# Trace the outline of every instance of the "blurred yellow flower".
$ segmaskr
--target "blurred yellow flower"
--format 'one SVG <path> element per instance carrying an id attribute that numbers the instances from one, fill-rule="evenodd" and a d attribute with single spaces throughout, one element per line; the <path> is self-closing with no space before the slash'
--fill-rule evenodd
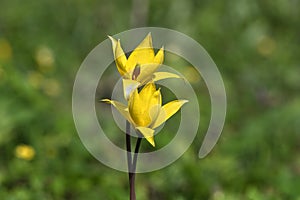
<path id="1" fill-rule="evenodd" d="M 3 79 L 5 74 L 5 72 L 1 65 L 0 66 L 0 83 Z"/>
<path id="2" fill-rule="evenodd" d="M 59 82 L 55 79 L 45 79 L 43 82 L 43 89 L 46 95 L 47 94 L 49 96 L 54 97 L 58 96 L 61 92 L 61 87 Z"/>
<path id="3" fill-rule="evenodd" d="M 41 72 L 47 72 L 52 70 L 55 61 L 54 56 L 52 51 L 49 47 L 45 46 L 40 46 L 37 50 L 35 54 L 35 59 Z"/>
<path id="4" fill-rule="evenodd" d="M 44 79 L 45 79 L 43 75 L 40 73 L 36 71 L 32 71 L 28 73 L 27 78 L 28 82 L 32 87 L 36 89 L 40 88 Z"/>
<path id="5" fill-rule="evenodd" d="M 120 40 L 117 40 L 109 36 L 112 43 L 112 47 L 115 60 L 117 68 L 120 74 L 123 78 L 123 85 L 124 95 L 127 100 L 131 92 L 140 86 L 145 84 L 151 81 L 155 81 L 168 78 L 181 78 L 177 75 L 172 73 L 166 72 L 156 72 L 157 70 L 163 62 L 164 58 L 164 49 L 163 47 L 155 54 L 152 44 L 152 38 L 150 32 L 144 39 L 127 58 L 121 46 Z"/>
<path id="6" fill-rule="evenodd" d="M 61 92 L 61 86 L 58 80 L 51 78 L 47 78 L 41 73 L 36 71 L 32 71 L 28 73 L 27 80 L 28 82 L 33 88 L 38 89 L 42 89 L 45 94 L 49 96 L 54 97 L 58 96 Z"/>
<path id="7" fill-rule="evenodd" d="M 188 100 L 175 100 L 168 103 L 162 106 L 162 99 L 160 89 L 156 90 L 155 84 L 152 81 L 144 86 L 140 92 L 136 88 L 129 98 L 128 106 L 126 106 L 120 102 L 114 101 L 108 99 L 104 99 L 101 101 L 112 104 L 123 116 L 126 120 L 130 122 L 147 140 L 152 146 L 155 146 L 154 137 L 155 128 L 156 128 L 162 124 L 178 111 Z"/>
<path id="8" fill-rule="evenodd" d="M 12 56 L 12 49 L 10 43 L 4 38 L 0 38 L 0 61 L 2 60 L 7 61 L 5 60 L 10 60 Z"/>
<path id="9" fill-rule="evenodd" d="M 21 144 L 23 145 L 18 145 L 15 149 L 15 156 L 21 159 L 27 160 L 31 160 L 33 159 L 35 155 L 35 151 L 34 148 L 28 145 Z"/>
<path id="10" fill-rule="evenodd" d="M 259 41 L 257 45 L 257 49 L 258 53 L 262 55 L 267 57 L 268 56 L 269 56 L 275 51 L 276 47 L 276 43 L 271 37 L 267 36 L 263 36 Z"/>

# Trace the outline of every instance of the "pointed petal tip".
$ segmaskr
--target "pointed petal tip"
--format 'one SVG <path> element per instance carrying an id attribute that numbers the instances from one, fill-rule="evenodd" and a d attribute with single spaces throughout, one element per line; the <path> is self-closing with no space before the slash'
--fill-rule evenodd
<path id="1" fill-rule="evenodd" d="M 180 107 L 189 102 L 190 101 L 186 100 L 182 99 L 184 100 L 179 100 L 177 101 L 181 103 L 181 106 Z"/>
<path id="2" fill-rule="evenodd" d="M 102 99 L 99 101 L 103 102 L 107 103 L 105 102 L 110 102 L 110 99 Z"/>
<path id="3" fill-rule="evenodd" d="M 154 75 L 153 81 L 155 82 L 161 80 L 170 78 L 174 78 L 183 79 L 182 77 L 176 74 L 168 72 L 155 72 L 153 73 Z"/>
<path id="4" fill-rule="evenodd" d="M 144 39 L 145 42 L 146 38 L 152 48 L 152 36 L 151 32 L 149 32 Z"/>
<path id="5" fill-rule="evenodd" d="M 181 100 L 183 104 L 188 103 L 190 101 L 186 100 Z"/>
<path id="6" fill-rule="evenodd" d="M 155 146 L 154 137 L 154 133 L 155 131 L 153 129 L 145 127 L 136 127 L 136 128 L 144 137 L 154 148 Z"/>
<path id="7" fill-rule="evenodd" d="M 114 42 L 113 43 L 117 42 L 117 40 L 111 36 L 109 35 L 106 36 L 112 41 L 110 42 Z"/>
<path id="8" fill-rule="evenodd" d="M 155 146 L 154 138 L 152 137 L 150 137 L 145 139 L 148 141 L 154 148 Z"/>
<path id="9" fill-rule="evenodd" d="M 153 140 L 153 143 L 150 144 L 154 147 L 155 147 L 155 144 Z"/>
<path id="10" fill-rule="evenodd" d="M 108 104 L 112 104 L 112 101 L 109 99 L 101 99 L 100 102 L 107 103 Z"/>

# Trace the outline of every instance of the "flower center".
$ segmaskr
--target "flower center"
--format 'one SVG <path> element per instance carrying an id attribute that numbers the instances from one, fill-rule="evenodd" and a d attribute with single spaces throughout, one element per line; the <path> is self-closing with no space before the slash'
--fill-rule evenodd
<path id="1" fill-rule="evenodd" d="M 134 69 L 132 75 L 132 80 L 136 80 L 140 73 L 140 66 L 141 65 L 137 64 Z"/>

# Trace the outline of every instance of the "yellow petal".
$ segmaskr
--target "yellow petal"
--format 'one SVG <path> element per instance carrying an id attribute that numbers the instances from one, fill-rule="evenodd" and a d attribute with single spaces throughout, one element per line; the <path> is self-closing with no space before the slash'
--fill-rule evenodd
<path id="1" fill-rule="evenodd" d="M 164 47 L 162 47 L 157 53 L 155 56 L 153 61 L 155 62 L 153 63 L 162 64 L 163 63 L 164 57 Z"/>
<path id="2" fill-rule="evenodd" d="M 158 104 L 156 105 L 151 106 L 150 111 L 149 109 L 149 113 L 151 120 L 151 124 L 147 127 L 152 127 L 159 115 L 161 110 L 161 105 Z"/>
<path id="3" fill-rule="evenodd" d="M 133 92 L 130 96 L 129 100 L 128 101 L 128 107 L 130 115 L 135 123 L 139 126 L 146 126 L 146 125 L 150 119 L 144 117 L 143 114 L 144 110 L 142 110 L 143 106 L 144 105 L 139 96 L 137 89 L 133 91 Z"/>
<path id="4" fill-rule="evenodd" d="M 108 36 L 111 41 L 112 45 L 113 53 L 114 57 L 115 55 L 117 43 L 117 40 L 110 36 Z"/>
<path id="5" fill-rule="evenodd" d="M 151 123 L 147 126 L 149 127 L 155 122 L 159 115 L 161 109 L 162 99 L 160 91 L 160 89 L 154 92 L 156 93 L 153 94 L 149 103 L 149 114 L 151 121 Z"/>
<path id="6" fill-rule="evenodd" d="M 151 80 L 152 80 L 154 72 L 158 69 L 160 65 L 158 64 L 153 63 L 151 64 L 147 64 L 141 65 L 140 69 L 140 73 L 138 77 L 137 76 L 137 81 L 141 82 L 141 84 L 144 84 L 150 81 Z"/>
<path id="7" fill-rule="evenodd" d="M 138 77 L 137 75 L 137 81 L 141 82 L 141 84 L 144 84 L 150 81 L 153 77 L 153 73 L 159 68 L 162 63 L 164 58 L 164 55 L 163 46 L 156 55 L 153 61 L 148 61 L 150 62 L 142 65 L 141 65 L 140 69 L 140 73 Z"/>
<path id="8" fill-rule="evenodd" d="M 130 55 L 126 64 L 126 68 L 127 72 L 129 72 L 133 70 L 137 64 L 141 64 L 140 65 L 148 63 L 153 63 L 154 57 L 154 51 L 152 45 L 152 38 L 150 32 L 145 38 L 136 48 Z"/>
<path id="9" fill-rule="evenodd" d="M 173 73 L 167 72 L 155 72 L 153 75 L 153 80 L 154 82 L 160 80 L 170 78 L 182 78 L 178 75 Z"/>
<path id="10" fill-rule="evenodd" d="M 145 127 L 149 126 L 152 122 L 150 111 L 150 107 L 151 109 L 154 105 L 158 105 L 161 104 L 161 96 L 160 91 L 156 91 L 156 89 L 154 83 L 147 83 L 149 84 L 145 85 L 143 89 L 138 93 L 137 89 L 130 95 L 129 102 L 129 111 L 132 118 L 138 126 L 142 126 Z"/>
<path id="11" fill-rule="evenodd" d="M 113 38 L 110 36 L 108 36 L 112 43 L 112 47 L 115 61 L 116 61 L 116 65 L 118 70 L 122 77 L 128 73 L 128 71 L 126 71 L 126 65 L 127 59 L 121 46 L 120 40 L 117 40 Z"/>
<path id="12" fill-rule="evenodd" d="M 126 106 L 123 104 L 117 101 L 115 101 L 108 99 L 103 99 L 100 101 L 113 105 L 124 118 L 132 124 L 135 125 L 135 124 L 130 115 L 128 110 L 127 106 Z"/>
<path id="13" fill-rule="evenodd" d="M 168 103 L 163 106 L 162 107 L 160 112 L 156 120 L 152 126 L 151 126 L 153 129 L 161 125 L 162 124 L 178 111 L 184 104 L 188 102 L 187 100 L 175 100 Z"/>
<path id="14" fill-rule="evenodd" d="M 156 90 L 155 84 L 152 82 L 150 83 L 149 83 L 144 87 L 140 93 L 140 97 L 144 103 L 144 107 L 147 109 L 145 115 L 149 115 L 151 120 L 151 124 L 156 119 L 159 113 L 162 101 L 162 99 L 160 89 Z"/>
<path id="15" fill-rule="evenodd" d="M 136 89 L 137 89 L 140 84 L 138 81 L 127 79 L 122 79 L 123 83 L 123 90 L 125 99 L 128 100 L 130 96 L 131 93 Z"/>
<path id="16" fill-rule="evenodd" d="M 152 100 L 151 99 L 152 97 L 155 92 L 156 92 L 156 88 L 154 83 L 152 82 L 150 83 L 149 83 L 146 85 L 144 87 L 140 92 L 139 94 L 142 99 L 146 101 Z"/>
<path id="17" fill-rule="evenodd" d="M 151 123 L 151 119 L 148 113 L 147 112 L 148 108 L 146 107 L 145 103 L 138 93 L 137 88 L 132 94 L 129 99 L 128 103 L 129 107 L 129 112 L 131 116 L 134 121 L 138 126 L 142 126 L 146 127 L 147 126 Z"/>
<path id="18" fill-rule="evenodd" d="M 117 43 L 115 51 L 115 58 L 117 66 L 118 69 L 121 75 L 123 76 L 129 72 L 126 69 L 126 67 L 127 59 L 121 46 L 120 40 L 118 40 Z"/>
<path id="19" fill-rule="evenodd" d="M 153 147 L 155 147 L 154 136 L 154 132 L 156 132 L 152 129 L 144 127 L 136 127 L 136 128 L 146 139 Z"/>

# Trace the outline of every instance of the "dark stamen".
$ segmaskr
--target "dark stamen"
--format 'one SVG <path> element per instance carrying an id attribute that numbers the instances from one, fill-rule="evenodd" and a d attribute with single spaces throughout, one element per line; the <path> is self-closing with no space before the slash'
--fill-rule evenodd
<path id="1" fill-rule="evenodd" d="M 132 76 L 132 80 L 136 80 L 140 73 L 140 66 L 141 65 L 137 64 L 134 69 Z"/>

